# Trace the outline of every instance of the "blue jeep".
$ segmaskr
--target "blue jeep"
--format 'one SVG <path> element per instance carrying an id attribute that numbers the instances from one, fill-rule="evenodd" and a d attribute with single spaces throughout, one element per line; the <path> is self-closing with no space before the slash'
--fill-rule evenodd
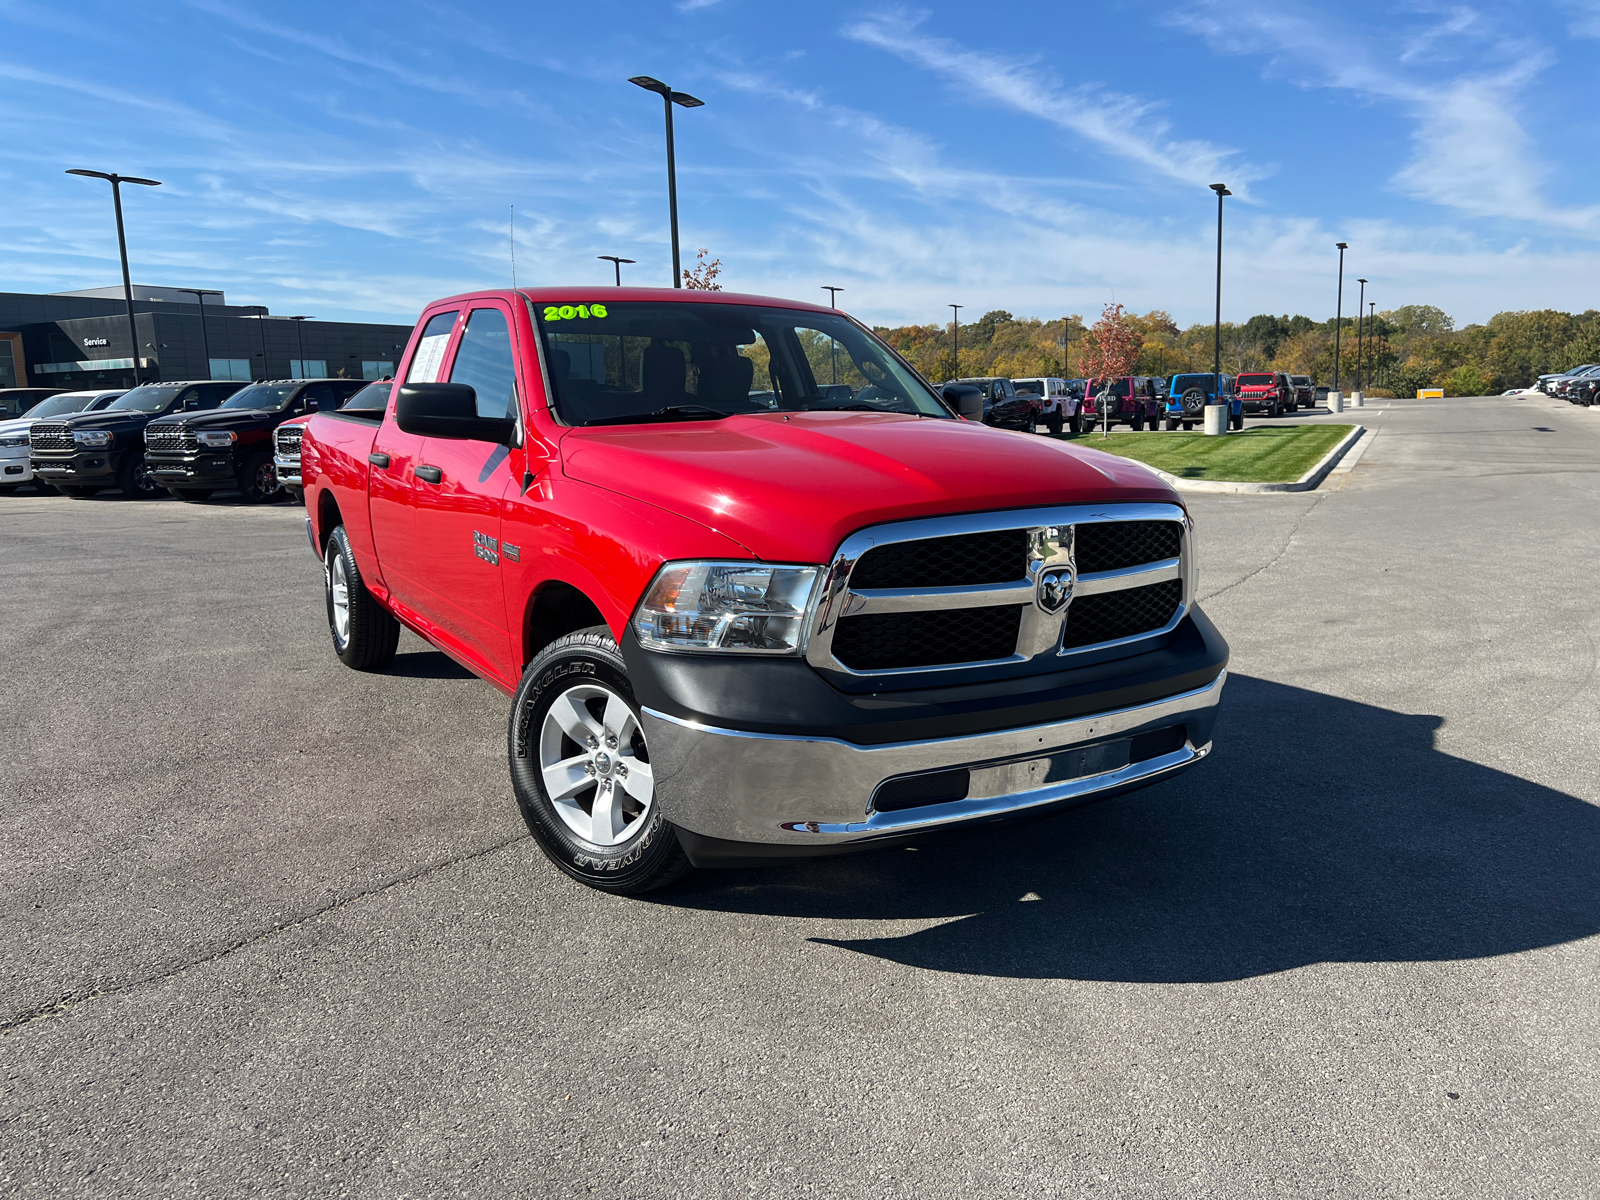
<path id="1" fill-rule="evenodd" d="M 1243 409 L 1241 400 L 1235 390 L 1233 377 L 1225 374 L 1218 376 L 1211 373 L 1186 373 L 1173 375 L 1170 380 L 1165 410 L 1165 429 L 1169 431 L 1180 428 L 1187 430 L 1204 423 L 1204 407 L 1216 403 L 1226 403 L 1229 410 L 1229 429 L 1243 429 Z M 1220 378 L 1221 388 L 1220 400 L 1217 395 L 1216 384 Z"/>

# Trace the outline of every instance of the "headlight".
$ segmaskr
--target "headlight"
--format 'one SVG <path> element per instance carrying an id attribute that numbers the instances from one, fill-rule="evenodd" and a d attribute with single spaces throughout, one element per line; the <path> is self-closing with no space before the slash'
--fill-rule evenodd
<path id="1" fill-rule="evenodd" d="M 690 562 L 665 565 L 652 583 L 634 617 L 634 629 L 642 645 L 654 649 L 704 650 L 799 655 L 809 603 L 823 568 L 815 566 L 774 566 L 749 562 Z"/>
<path id="2" fill-rule="evenodd" d="M 237 434 L 231 431 L 202 431 L 196 434 L 198 443 L 202 446 L 217 449 L 231 447 L 237 440 Z"/>
<path id="3" fill-rule="evenodd" d="M 107 447 L 111 444 L 113 435 L 110 431 L 92 431 L 74 432 L 73 437 L 76 444 L 82 447 L 94 449 L 102 449 Z"/>
<path id="4" fill-rule="evenodd" d="M 28 435 L 23 434 L 4 437 L 0 437 L 0 447 L 20 447 L 29 446 L 30 442 Z"/>

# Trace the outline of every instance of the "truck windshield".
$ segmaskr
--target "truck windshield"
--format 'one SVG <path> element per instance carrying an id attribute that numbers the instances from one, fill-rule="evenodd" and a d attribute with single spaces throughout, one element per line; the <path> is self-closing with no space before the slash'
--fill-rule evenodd
<path id="1" fill-rule="evenodd" d="M 531 302 L 543 337 L 559 416 L 574 425 L 620 424 L 667 420 L 704 420 L 765 411 L 860 411 L 948 417 L 952 414 L 929 388 L 877 339 L 841 315 L 768 306 L 695 302 L 650 301 L 579 304 Z"/>
<path id="2" fill-rule="evenodd" d="M 277 385 L 258 384 L 244 388 L 230 396 L 220 407 L 228 409 L 249 409 L 266 412 L 278 412 L 285 408 L 302 385 L 294 383 Z"/>
<path id="3" fill-rule="evenodd" d="M 1238 376 L 1238 383 L 1242 386 L 1250 387 L 1255 386 L 1273 386 L 1276 381 L 1275 375 L 1268 373 L 1247 373 Z"/>
<path id="4" fill-rule="evenodd" d="M 52 417 L 82 411 L 88 408 L 92 401 L 103 393 L 79 392 L 77 393 L 65 393 L 45 399 L 29 410 L 26 415 L 32 418 Z"/>
<path id="5" fill-rule="evenodd" d="M 145 385 L 132 389 L 111 404 L 108 409 L 143 411 L 147 413 L 155 413 L 163 411 L 186 385 L 178 384 L 168 385 Z"/>

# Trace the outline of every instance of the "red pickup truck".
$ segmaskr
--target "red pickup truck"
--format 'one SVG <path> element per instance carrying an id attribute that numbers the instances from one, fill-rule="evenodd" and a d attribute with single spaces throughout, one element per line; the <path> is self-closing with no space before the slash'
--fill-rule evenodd
<path id="1" fill-rule="evenodd" d="M 384 408 L 315 413 L 305 425 L 300 456 L 310 541 L 322 564 L 333 651 L 353 669 L 381 669 L 394 657 L 401 623 L 511 697 L 508 749 L 512 786 L 530 830 L 560 869 L 611 892 L 644 892 L 696 866 L 737 865 L 897 843 L 952 827 L 1063 808 L 1155 782 L 1207 755 L 1229 650 L 1198 606 L 1192 522 L 1176 492 L 1129 460 L 970 422 L 866 327 L 830 308 L 731 293 L 613 288 L 493 290 L 436 301 L 421 314 Z"/>

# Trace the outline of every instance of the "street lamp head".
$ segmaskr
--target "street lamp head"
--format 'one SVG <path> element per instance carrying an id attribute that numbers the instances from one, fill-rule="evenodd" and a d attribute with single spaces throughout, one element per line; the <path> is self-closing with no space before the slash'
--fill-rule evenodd
<path id="1" fill-rule="evenodd" d="M 75 175 L 102 179 L 116 183 L 126 183 L 150 186 L 161 186 L 161 182 L 154 180 L 137 177 L 120 176 L 115 174 L 83 169 L 68 169 L 66 173 Z"/>
<path id="2" fill-rule="evenodd" d="M 1346 250 L 1348 248 L 1348 244 L 1343 242 L 1336 243 L 1336 248 L 1342 251 Z"/>
<path id="3" fill-rule="evenodd" d="M 1358 277 L 1358 282 L 1364 285 L 1365 283 L 1369 281 L 1367 278 L 1362 277 Z"/>
<path id="4" fill-rule="evenodd" d="M 621 264 L 633 264 L 637 261 L 628 258 L 609 255 L 596 256 L 598 260 L 610 261 Z"/>
<path id="5" fill-rule="evenodd" d="M 113 176 L 107 173 L 84 169 L 68 169 L 66 173 L 73 175 L 111 180 Z"/>
<path id="6" fill-rule="evenodd" d="M 669 94 L 672 102 L 682 107 L 689 108 L 704 106 L 704 101 L 686 93 L 674 91 Z"/>
<path id="7" fill-rule="evenodd" d="M 651 77 L 642 75 L 629 78 L 629 82 L 648 90 L 664 95 L 670 95 L 671 91 L 670 87 L 664 83 Z"/>
<path id="8" fill-rule="evenodd" d="M 1225 184 L 1219 183 L 1209 185 L 1210 189 L 1217 193 L 1219 197 L 1227 196 L 1232 194 Z"/>

